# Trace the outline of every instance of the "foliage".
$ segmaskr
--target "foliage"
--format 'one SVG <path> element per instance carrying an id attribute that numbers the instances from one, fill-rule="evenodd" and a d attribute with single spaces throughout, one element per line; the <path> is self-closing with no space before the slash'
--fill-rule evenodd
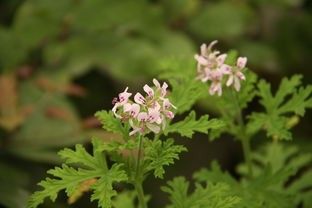
<path id="1" fill-rule="evenodd" d="M 291 79 L 284 78 L 282 81 L 277 91 L 273 97 L 271 92 L 271 88 L 270 84 L 262 80 L 258 83 L 259 95 L 261 98 L 260 103 L 265 109 L 265 113 L 253 113 L 250 117 L 250 121 L 248 125 L 248 131 L 253 134 L 263 128 L 264 128 L 267 133 L 267 137 L 272 137 L 278 139 L 284 139 L 288 140 L 292 138 L 289 128 L 287 124 L 290 119 L 292 115 L 304 116 L 305 110 L 307 108 L 312 108 L 312 100 L 311 96 L 312 90 L 312 86 L 310 85 L 302 88 L 301 83 L 302 76 L 298 75 L 294 75 Z"/>
<path id="2" fill-rule="evenodd" d="M 283 177 L 284 177 L 280 182 L 276 184 L 276 189 L 285 191 L 287 193 L 294 196 L 293 206 L 297 206 L 302 203 L 303 207 L 307 207 L 311 206 L 311 202 L 310 198 L 312 193 L 310 189 L 312 188 L 311 176 L 312 172 L 310 166 L 312 161 L 312 157 L 311 153 L 302 153 L 297 146 L 291 146 L 281 143 L 274 142 L 267 145 L 263 147 L 259 151 L 252 154 L 253 161 L 253 167 L 255 178 L 262 174 L 266 171 L 267 167 L 270 167 L 272 173 L 286 172 Z M 238 169 L 241 175 L 246 175 L 246 164 L 243 164 L 238 167 Z"/>
<path id="3" fill-rule="evenodd" d="M 192 111 L 184 120 L 171 124 L 166 130 L 165 134 L 176 132 L 183 136 L 190 138 L 192 138 L 192 137 L 195 132 L 199 132 L 208 134 L 208 130 L 211 129 L 218 129 L 223 127 L 224 125 L 222 121 L 215 119 L 208 120 L 208 115 L 203 116 L 196 120 L 196 115 L 194 111 Z"/>
<path id="4" fill-rule="evenodd" d="M 288 146 L 278 143 L 272 143 L 263 147 L 260 152 L 255 152 L 253 155 L 254 161 L 253 166 L 254 174 L 253 178 L 249 178 L 248 175 L 247 165 L 245 164 L 239 166 L 239 171 L 244 177 L 241 181 L 237 181 L 231 176 L 229 174 L 222 171 L 216 162 L 212 164 L 211 169 L 202 169 L 193 175 L 195 179 L 200 182 L 206 181 L 215 183 L 222 182 L 230 186 L 230 188 L 234 194 L 241 198 L 241 203 L 240 207 L 295 207 L 302 203 L 303 203 L 304 207 L 309 207 L 311 203 L 309 198 L 311 194 L 309 188 L 312 184 L 309 179 L 311 171 L 308 170 L 298 176 L 299 170 L 301 171 L 311 163 L 311 154 L 299 154 L 297 148 L 292 146 Z"/>
<path id="5" fill-rule="evenodd" d="M 93 139 L 93 155 L 90 155 L 81 145 L 77 145 L 75 150 L 65 149 L 58 154 L 66 161 L 62 166 L 48 171 L 49 174 L 56 178 L 48 178 L 38 184 L 43 187 L 43 190 L 35 192 L 31 198 L 28 205 L 29 208 L 36 207 L 42 203 L 45 198 L 48 197 L 53 201 L 56 199 L 58 192 L 64 189 L 68 197 L 72 196 L 81 183 L 87 180 L 94 179 L 98 180 L 89 188 L 95 190 L 90 200 L 98 200 L 99 207 L 112 207 L 111 198 L 118 194 L 113 188 L 113 183 L 127 180 L 127 175 L 121 168 L 121 164 L 115 164 L 109 169 L 108 169 L 101 147 L 101 142 Z M 82 167 L 77 169 L 70 165 L 78 163 L 82 165 Z"/>
<path id="6" fill-rule="evenodd" d="M 169 94 L 170 98 L 177 108 L 176 113 L 179 114 L 183 113 L 189 110 L 195 103 L 198 99 L 204 96 L 207 91 L 204 84 L 195 79 L 196 75 L 194 68 L 194 62 L 189 58 L 170 58 L 168 59 L 164 59 L 159 66 L 162 70 L 160 77 L 164 79 L 168 79 L 170 84 L 172 87 L 172 91 L 170 95 Z"/>
<path id="7" fill-rule="evenodd" d="M 110 132 L 117 133 L 123 133 L 121 134 L 125 137 L 127 137 L 128 131 L 127 127 L 124 127 L 119 119 L 118 119 L 114 117 L 112 112 L 108 112 L 104 110 L 100 111 L 98 111 L 95 115 L 102 124 L 104 129 Z"/>
<path id="8" fill-rule="evenodd" d="M 211 183 L 207 183 L 203 186 L 204 185 L 197 184 L 194 192 L 190 194 L 189 191 L 189 182 L 186 181 L 184 177 L 177 177 L 170 181 L 169 181 L 167 186 L 162 187 L 162 190 L 170 195 L 170 199 L 171 203 L 168 207 L 173 208 L 188 208 L 186 207 L 192 208 L 203 207 L 226 208 L 231 208 L 236 206 L 240 202 L 240 198 L 232 194 L 230 188 L 226 184 L 222 183 L 217 183 L 215 184 Z"/>
<path id="9" fill-rule="evenodd" d="M 174 145 L 173 143 L 173 139 L 168 139 L 165 141 L 158 140 L 148 141 L 146 142 L 145 155 L 144 161 L 147 165 L 146 169 L 149 170 L 154 170 L 154 176 L 162 179 L 165 172 L 163 166 L 168 166 L 172 164 L 174 164 L 174 159 L 179 159 L 179 153 L 184 152 L 182 151 L 187 151 L 187 149 L 181 145 Z"/>

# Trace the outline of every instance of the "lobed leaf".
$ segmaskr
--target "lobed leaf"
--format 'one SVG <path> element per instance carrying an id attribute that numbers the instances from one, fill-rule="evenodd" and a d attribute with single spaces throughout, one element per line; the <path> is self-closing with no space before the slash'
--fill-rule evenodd
<path id="1" fill-rule="evenodd" d="M 240 202 L 240 198 L 232 194 L 229 186 L 224 183 L 208 183 L 204 186 L 199 184 L 195 184 L 195 191 L 189 194 L 189 182 L 183 177 L 177 177 L 172 180 L 168 182 L 166 186 L 162 187 L 162 190 L 170 195 L 170 200 L 171 204 L 167 207 L 172 208 L 193 208 L 204 207 L 225 208 L 229 208 L 236 207 Z"/>
<path id="2" fill-rule="evenodd" d="M 118 133 L 122 132 L 123 135 L 128 135 L 128 131 L 127 131 L 126 127 L 123 126 L 120 120 L 115 117 L 111 111 L 107 112 L 109 111 L 101 110 L 103 111 L 97 111 L 95 115 L 102 124 L 104 129 L 111 132 Z"/>
<path id="3" fill-rule="evenodd" d="M 224 126 L 224 124 L 221 120 L 213 119 L 209 120 L 209 119 L 208 115 L 201 116 L 197 121 L 196 119 L 196 115 L 195 111 L 191 111 L 190 113 L 184 120 L 174 123 L 167 127 L 165 131 L 165 135 L 176 132 L 183 136 L 190 138 L 192 138 L 193 134 L 197 132 L 208 134 L 208 130 L 211 129 L 218 129 Z"/>
<path id="4" fill-rule="evenodd" d="M 267 199 L 276 207 L 280 206 L 285 207 L 297 207 L 300 203 L 304 204 L 304 207 L 311 207 L 311 202 L 308 196 L 312 196 L 312 190 L 311 192 L 312 184 L 311 177 L 312 171 L 308 168 L 311 164 L 312 160 L 312 155 L 309 153 L 301 153 L 297 147 L 293 146 L 287 146 L 281 143 L 275 142 L 267 145 L 252 154 L 254 178 L 250 183 L 250 188 L 257 189 L 257 190 L 270 189 L 272 193 Z M 247 164 L 241 164 L 238 169 L 240 173 L 244 176 L 247 174 Z M 275 197 L 277 191 L 281 194 Z M 290 198 L 292 202 L 288 202 Z M 286 204 L 283 206 L 280 204 Z"/>
<path id="5" fill-rule="evenodd" d="M 148 171 L 153 170 L 154 172 L 154 176 L 157 178 L 163 178 L 164 172 L 165 174 L 164 166 L 167 166 L 171 164 L 174 164 L 174 160 L 180 159 L 179 158 L 179 153 L 180 153 L 187 150 L 184 146 L 180 145 L 174 145 L 174 143 L 173 139 L 167 139 L 166 141 L 162 141 L 158 139 L 152 140 L 154 141 L 147 140 L 145 150 L 145 154 L 144 161 L 147 165 L 147 169 Z"/>
<path id="6" fill-rule="evenodd" d="M 253 134 L 257 132 L 262 129 L 266 131 L 268 137 L 272 137 L 276 139 L 283 139 L 288 140 L 292 138 L 291 134 L 289 130 L 290 126 L 286 124 L 292 119 L 289 115 L 293 116 L 294 115 L 304 116 L 306 108 L 312 108 L 312 88 L 311 84 L 306 87 L 301 87 L 301 83 L 302 75 L 295 75 L 289 79 L 285 78 L 282 81 L 275 95 L 272 94 L 270 84 L 263 80 L 258 83 L 258 93 L 261 99 L 260 101 L 261 105 L 265 108 L 265 113 L 259 113 L 253 112 L 249 118 L 249 122 L 247 125 L 247 129 L 248 133 Z"/>
<path id="7" fill-rule="evenodd" d="M 75 194 L 77 189 L 86 181 L 93 179 L 97 179 L 95 183 L 91 187 L 94 193 L 92 195 L 91 200 L 98 200 L 99 207 L 108 208 L 112 207 L 111 198 L 116 195 L 116 191 L 113 188 L 113 183 L 127 180 L 126 172 L 121 168 L 121 164 L 117 165 L 113 165 L 109 170 L 107 167 L 106 162 L 103 154 L 101 150 L 101 142 L 94 139 L 92 142 L 94 151 L 92 155 L 87 152 L 81 145 L 77 145 L 75 150 L 66 149 L 61 151 L 60 154 L 65 160 L 65 164 L 60 167 L 47 171 L 54 178 L 48 178 L 40 182 L 39 184 L 43 189 L 36 192 L 31 196 L 27 208 L 34 208 L 43 202 L 45 198 L 49 198 L 53 201 L 55 201 L 59 192 L 64 189 L 68 197 L 70 197 Z M 81 168 L 71 167 L 71 163 L 79 163 L 83 165 Z"/>

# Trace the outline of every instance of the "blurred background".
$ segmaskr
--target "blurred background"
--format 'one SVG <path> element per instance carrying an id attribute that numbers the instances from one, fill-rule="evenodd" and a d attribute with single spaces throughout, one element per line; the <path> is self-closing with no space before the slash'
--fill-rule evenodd
<path id="1" fill-rule="evenodd" d="M 160 62 L 169 57 L 192 59 L 202 42 L 208 43 L 215 39 L 219 40 L 218 48 L 225 50 L 236 49 L 244 56 L 248 56 L 248 66 L 260 76 L 270 81 L 275 89 L 283 76 L 289 76 L 293 74 L 304 74 L 304 83 L 311 83 L 312 73 L 311 61 L 312 55 L 312 1 L 308 0 L 143 0 L 61 0 L 57 1 L 45 0 L 0 0 L 0 196 L 0 207 L 15 208 L 24 208 L 29 195 L 38 188 L 36 184 L 46 176 L 45 171 L 60 163 L 56 153 L 59 149 L 72 146 L 77 143 L 88 143 L 92 136 L 105 137 L 106 132 L 102 131 L 93 115 L 97 110 L 112 108 L 111 100 L 128 85 L 134 91 L 161 73 Z M 193 172 L 203 166 L 208 166 L 213 159 L 219 160 L 223 168 L 234 174 L 235 167 L 242 159 L 240 145 L 227 136 L 211 143 L 206 136 L 198 134 L 193 140 L 180 139 L 176 142 L 186 145 L 190 150 L 177 162 L 175 167 L 168 168 L 166 180 L 178 175 L 184 175 L 190 178 Z M 306 151 L 311 151 L 311 135 L 312 113 L 307 111 L 306 116 L 295 129 L 295 143 L 302 146 Z M 163 207 L 166 200 L 158 187 L 165 182 L 149 177 L 145 185 L 146 192 L 153 195 L 150 207 Z M 96 207 L 96 204 L 89 205 L 89 198 L 85 195 L 76 205 L 68 205 L 62 193 L 56 203 L 47 202 L 41 207 Z M 209 109 L 201 105 L 196 107 L 196 112 L 213 114 Z"/>

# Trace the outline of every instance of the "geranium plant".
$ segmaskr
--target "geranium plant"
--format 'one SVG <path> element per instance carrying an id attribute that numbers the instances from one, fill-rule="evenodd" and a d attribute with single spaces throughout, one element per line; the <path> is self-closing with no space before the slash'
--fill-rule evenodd
<path id="1" fill-rule="evenodd" d="M 272 93 L 270 84 L 263 80 L 257 78 L 256 74 L 247 68 L 247 57 L 237 57 L 237 52 L 221 53 L 213 48 L 217 42 L 214 41 L 208 45 L 204 44 L 200 47 L 200 54 L 196 54 L 197 70 L 193 67 L 194 61 L 187 64 L 174 60 L 167 61 L 161 66 L 165 69 L 160 78 L 170 81 L 161 83 L 156 79 L 152 80 L 154 86 L 144 85 L 143 92 L 132 93 L 127 86 L 113 101 L 113 107 L 110 111 L 103 110 L 96 113 L 96 117 L 100 120 L 105 130 L 112 133 L 107 139 L 92 138 L 93 152 L 89 153 L 82 145 L 76 145 L 75 149 L 64 149 L 58 154 L 65 160 L 63 165 L 48 171 L 51 176 L 38 184 L 43 188 L 34 193 L 29 201 L 28 208 L 35 208 L 47 198 L 55 201 L 59 192 L 64 189 L 71 203 L 75 203 L 84 192 L 91 191 L 91 201 L 97 200 L 98 207 L 107 208 L 113 207 L 122 208 L 140 207 L 147 208 L 150 196 L 144 196 L 143 181 L 150 175 L 159 178 L 163 178 L 167 166 L 172 165 L 187 150 L 184 146 L 175 144 L 174 139 L 177 134 L 192 139 L 194 132 L 209 134 L 211 140 L 219 138 L 222 133 L 227 133 L 241 142 L 246 162 L 238 166 L 237 172 L 240 176 L 239 181 L 222 170 L 216 161 L 212 163 L 210 168 L 204 168 L 194 173 L 195 189 L 190 189 L 190 183 L 182 176 L 176 177 L 159 189 L 168 194 L 170 203 L 167 207 L 174 208 L 230 208 L 234 207 L 253 208 L 308 207 L 312 205 L 311 181 L 312 171 L 308 168 L 312 160 L 311 154 L 303 152 L 283 141 L 292 139 L 291 128 L 298 123 L 300 116 L 304 116 L 305 108 L 312 108 L 312 86 L 301 86 L 301 75 L 295 75 L 290 79 L 284 78 L 276 92 Z M 214 103 L 220 117 L 211 119 L 206 115 L 197 118 L 192 106 L 200 99 Z M 257 101 L 263 106 L 263 112 L 252 112 L 247 115 L 243 111 L 252 100 Z M 268 142 L 255 149 L 251 149 L 251 142 L 256 137 L 268 137 Z M 183 120 L 172 119 L 178 114 L 182 115 L 189 113 Z M 123 192 L 114 188 L 116 184 L 123 187 Z M 182 69 L 188 68 L 181 73 Z"/>

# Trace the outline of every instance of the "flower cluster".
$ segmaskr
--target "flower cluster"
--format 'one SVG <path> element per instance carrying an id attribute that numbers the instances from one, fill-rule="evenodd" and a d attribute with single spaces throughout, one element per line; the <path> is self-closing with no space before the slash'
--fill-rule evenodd
<path id="1" fill-rule="evenodd" d="M 218 41 L 213 41 L 207 46 L 206 44 L 202 44 L 200 48 L 200 55 L 196 54 L 194 57 L 197 61 L 197 68 L 198 78 L 203 82 L 211 81 L 209 92 L 213 96 L 216 92 L 220 97 L 222 94 L 222 84 L 223 78 L 227 76 L 226 86 L 230 86 L 233 85 L 236 91 L 240 91 L 240 81 L 245 80 L 245 76 L 242 72 L 246 65 L 247 61 L 247 57 L 239 57 L 237 60 L 236 65 L 232 66 L 225 64 L 225 60 L 227 57 L 227 53 L 220 54 L 220 52 L 212 49 L 212 48 Z"/>
<path id="2" fill-rule="evenodd" d="M 140 93 L 136 93 L 134 97 L 134 103 L 130 98 L 132 94 L 128 92 L 128 86 L 123 92 L 119 94 L 118 98 L 114 98 L 113 102 L 114 106 L 112 110 L 115 116 L 120 119 L 124 122 L 129 122 L 129 123 L 133 130 L 129 134 L 130 136 L 139 133 L 143 134 L 147 133 L 151 131 L 155 133 L 159 133 L 161 129 L 165 128 L 167 119 L 172 119 L 174 115 L 170 108 L 176 108 L 166 97 L 168 85 L 164 82 L 162 85 L 155 79 L 153 79 L 154 86 L 153 88 L 145 84 L 143 88 L 146 93 L 146 96 L 144 96 Z"/>

